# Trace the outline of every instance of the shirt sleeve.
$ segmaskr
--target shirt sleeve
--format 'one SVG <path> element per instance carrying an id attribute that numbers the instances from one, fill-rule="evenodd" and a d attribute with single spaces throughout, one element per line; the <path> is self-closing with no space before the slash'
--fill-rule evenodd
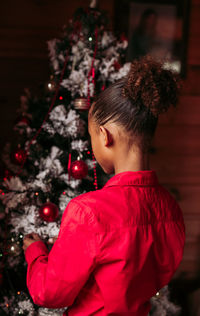
<path id="1" fill-rule="evenodd" d="M 91 228 L 92 218 L 88 213 L 86 218 L 82 209 L 72 200 L 68 205 L 63 215 L 61 226 L 58 237 L 49 254 L 44 242 L 38 241 L 33 243 L 26 249 L 25 257 L 28 264 L 27 277 L 27 285 L 31 296 L 35 304 L 50 308 L 57 308 L 66 307 L 72 305 L 79 292 L 86 282 L 94 268 L 96 259 L 97 249 L 95 234 Z M 88 228 L 88 222 L 90 223 Z"/>

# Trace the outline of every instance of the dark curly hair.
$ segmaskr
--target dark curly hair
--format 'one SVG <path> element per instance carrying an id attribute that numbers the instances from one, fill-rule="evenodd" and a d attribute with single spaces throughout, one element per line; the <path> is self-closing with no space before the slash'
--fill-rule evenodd
<path id="1" fill-rule="evenodd" d="M 98 125 L 103 125 L 110 121 L 115 122 L 123 127 L 127 131 L 130 136 L 129 141 L 135 141 L 135 135 L 143 151 L 147 151 L 156 128 L 159 114 L 167 111 L 170 106 L 176 106 L 178 100 L 179 84 L 178 76 L 169 70 L 163 68 L 162 64 L 153 60 L 150 56 L 145 56 L 138 60 L 134 60 L 131 65 L 130 71 L 126 77 L 118 81 L 99 94 L 92 106 L 90 114 Z"/>

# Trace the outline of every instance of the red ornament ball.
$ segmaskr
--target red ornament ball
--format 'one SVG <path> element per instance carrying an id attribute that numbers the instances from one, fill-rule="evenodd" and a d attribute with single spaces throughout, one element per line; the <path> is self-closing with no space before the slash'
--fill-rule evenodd
<path id="1" fill-rule="evenodd" d="M 25 163 L 27 157 L 27 153 L 22 149 L 21 148 L 17 148 L 12 154 L 12 159 L 14 163 L 20 165 L 24 163 Z"/>
<path id="2" fill-rule="evenodd" d="M 71 174 L 73 178 L 77 179 L 81 179 L 86 177 L 88 173 L 88 167 L 86 163 L 84 161 L 80 160 L 75 160 L 77 161 L 72 162 L 71 167 Z"/>
<path id="3" fill-rule="evenodd" d="M 42 219 L 47 222 L 52 222 L 56 220 L 58 216 L 59 212 L 59 210 L 57 206 L 53 203 L 49 202 L 45 202 L 47 203 L 43 204 L 39 210 L 39 214 L 41 218 Z"/>

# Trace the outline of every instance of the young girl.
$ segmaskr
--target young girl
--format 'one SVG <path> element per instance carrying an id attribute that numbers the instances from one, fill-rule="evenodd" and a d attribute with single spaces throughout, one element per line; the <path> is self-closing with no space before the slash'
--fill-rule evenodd
<path id="1" fill-rule="evenodd" d="M 45 245 L 35 233 L 24 237 L 24 248 L 26 260 L 28 264 L 27 283 L 31 296 L 36 304 L 51 308 L 68 307 L 66 315 L 86 316 L 91 315 L 122 315 L 147 316 L 150 309 L 150 299 L 156 292 L 170 281 L 182 258 L 185 238 L 184 222 L 181 211 L 176 202 L 164 188 L 159 184 L 155 171 L 149 169 L 148 154 L 150 143 L 155 131 L 159 114 L 166 111 L 170 105 L 176 105 L 178 89 L 175 76 L 169 71 L 163 69 L 161 65 L 146 57 L 138 61 L 134 61 L 127 77 L 115 83 L 101 93 L 93 104 L 89 112 L 89 130 L 94 154 L 97 160 L 106 173 L 115 174 L 102 189 L 84 194 L 70 201 L 63 215 L 59 236 L 49 254 Z"/>

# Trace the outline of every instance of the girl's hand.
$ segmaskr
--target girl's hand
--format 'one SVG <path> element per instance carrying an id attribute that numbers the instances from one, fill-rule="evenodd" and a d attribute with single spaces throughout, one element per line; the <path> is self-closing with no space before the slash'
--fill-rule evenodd
<path id="1" fill-rule="evenodd" d="M 28 247 L 33 243 L 37 241 L 41 241 L 41 239 L 38 234 L 34 233 L 30 233 L 32 234 L 28 234 L 24 237 L 23 242 L 23 247 L 24 253 Z"/>

